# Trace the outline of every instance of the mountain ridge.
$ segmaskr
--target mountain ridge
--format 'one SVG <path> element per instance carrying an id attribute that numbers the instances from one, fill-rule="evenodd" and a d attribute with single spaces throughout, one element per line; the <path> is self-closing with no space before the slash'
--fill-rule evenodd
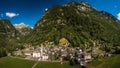
<path id="1" fill-rule="evenodd" d="M 33 28 L 28 25 L 27 25 L 22 22 L 23 23 L 18 24 L 14 24 L 14 27 L 23 35 L 28 35 Z"/>
<path id="2" fill-rule="evenodd" d="M 0 57 L 8 56 L 6 55 L 9 53 L 13 53 L 11 52 L 17 49 L 15 48 L 20 48 L 23 46 L 19 44 L 22 44 L 20 43 L 19 42 L 18 40 L 20 40 L 20 35 L 19 31 L 15 29 L 15 28 L 11 23 L 9 20 L 3 19 L 1 20 L 0 21 Z"/>
<path id="3" fill-rule="evenodd" d="M 11 37 L 16 37 L 20 34 L 19 33 L 11 23 L 9 20 L 3 19 L 1 20 L 0 21 L 0 33 L 2 34 L 6 34 L 6 36 Z"/>
<path id="4" fill-rule="evenodd" d="M 36 23 L 34 28 L 28 40 L 28 42 L 30 42 L 34 44 L 32 45 L 36 45 L 46 41 L 53 41 L 57 44 L 58 44 L 60 39 L 64 37 L 65 38 L 70 42 L 73 47 L 75 46 L 79 46 L 83 44 L 88 42 L 89 43 L 88 45 L 92 44 L 91 43 L 91 41 L 98 41 L 100 44 L 100 41 L 102 41 L 108 44 L 108 43 L 112 44 L 119 45 L 119 41 L 118 41 L 120 37 L 120 21 L 115 18 L 115 17 L 110 14 L 106 12 L 99 11 L 84 2 L 76 3 L 78 2 L 74 2 L 67 4 L 63 5 L 59 5 L 49 8 L 44 14 L 40 20 Z"/>

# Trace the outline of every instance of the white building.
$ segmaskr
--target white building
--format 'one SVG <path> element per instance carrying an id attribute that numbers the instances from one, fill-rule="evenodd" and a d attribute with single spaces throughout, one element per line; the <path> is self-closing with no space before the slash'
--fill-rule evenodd
<path id="1" fill-rule="evenodd" d="M 85 60 L 91 60 L 92 58 L 91 54 L 87 53 L 85 55 Z"/>
<path id="2" fill-rule="evenodd" d="M 38 52 L 33 52 L 32 56 L 35 58 L 37 58 L 41 57 L 41 54 Z"/>
<path id="3" fill-rule="evenodd" d="M 27 56 L 31 56 L 32 54 L 32 53 L 28 51 L 29 52 L 24 52 L 24 55 Z"/>
<path id="4" fill-rule="evenodd" d="M 47 61 L 49 57 L 48 55 L 44 55 L 42 56 L 37 60 L 40 61 Z"/>

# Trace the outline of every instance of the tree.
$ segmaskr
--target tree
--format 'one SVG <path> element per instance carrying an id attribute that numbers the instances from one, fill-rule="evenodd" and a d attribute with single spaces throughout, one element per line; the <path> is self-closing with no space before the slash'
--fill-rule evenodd
<path id="1" fill-rule="evenodd" d="M 65 38 L 61 38 L 59 41 L 59 45 L 62 46 L 68 46 L 66 47 L 70 46 L 70 42 Z"/>

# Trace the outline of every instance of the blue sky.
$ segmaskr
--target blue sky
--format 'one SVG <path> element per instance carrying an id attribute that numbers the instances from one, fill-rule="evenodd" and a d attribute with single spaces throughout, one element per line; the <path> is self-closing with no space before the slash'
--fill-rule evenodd
<path id="1" fill-rule="evenodd" d="M 49 8 L 56 5 L 69 3 L 69 2 L 73 1 L 77 1 L 80 2 L 81 0 L 0 0 L 0 19 L 8 19 L 10 20 L 12 24 L 18 24 L 22 22 L 23 22 L 28 25 L 33 26 L 34 26 L 36 22 L 40 19 L 44 12 L 46 8 Z M 117 18 L 119 14 L 119 20 L 120 18 L 120 0 L 82 0 L 83 1 L 87 2 L 92 6 L 99 10 L 99 11 L 103 10 L 108 12 L 115 16 Z"/>

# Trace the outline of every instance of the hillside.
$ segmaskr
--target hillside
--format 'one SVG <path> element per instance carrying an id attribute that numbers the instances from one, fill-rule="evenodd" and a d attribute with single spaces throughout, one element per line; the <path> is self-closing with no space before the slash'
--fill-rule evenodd
<path id="1" fill-rule="evenodd" d="M 36 23 L 34 28 L 32 32 L 31 32 L 28 40 L 26 40 L 34 45 L 38 45 L 43 42 L 48 41 L 53 41 L 57 45 L 59 44 L 59 40 L 62 38 L 66 38 L 71 44 L 71 46 L 81 46 L 86 43 L 91 46 L 92 42 L 96 41 L 100 44 L 104 44 L 102 43 L 109 45 L 118 45 L 120 44 L 119 39 L 120 41 L 120 21 L 115 18 L 115 17 L 108 13 L 104 11 L 99 11 L 88 4 L 89 3 L 83 2 L 79 2 L 81 3 L 76 2 L 72 2 L 64 5 L 60 5 L 54 6 L 50 8 L 45 12 L 40 20 Z"/>

